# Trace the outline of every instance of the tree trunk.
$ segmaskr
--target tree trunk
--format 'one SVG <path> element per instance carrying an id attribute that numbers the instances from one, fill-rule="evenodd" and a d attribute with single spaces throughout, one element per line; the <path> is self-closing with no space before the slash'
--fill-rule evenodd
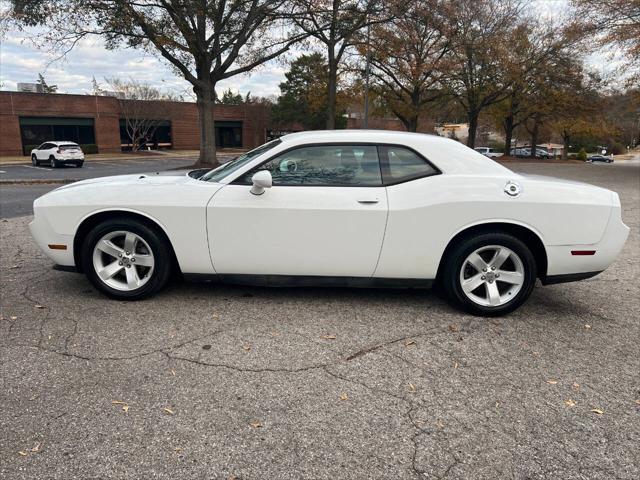
<path id="1" fill-rule="evenodd" d="M 333 47 L 330 46 L 328 53 L 328 67 L 329 69 L 328 76 L 327 109 L 326 127 L 329 131 L 335 129 L 336 106 L 337 74 L 337 62 L 334 54 Z"/>
<path id="2" fill-rule="evenodd" d="M 469 122 L 468 135 L 467 146 L 471 148 L 475 148 L 475 142 L 478 126 L 479 114 L 476 112 L 468 112 L 468 124 Z"/>
<path id="3" fill-rule="evenodd" d="M 566 133 L 562 134 L 563 143 L 564 149 L 563 147 L 562 159 L 567 161 L 568 157 L 568 153 L 570 138 Z"/>
<path id="4" fill-rule="evenodd" d="M 531 132 L 531 145 L 530 158 L 536 158 L 537 149 L 537 145 L 539 129 L 539 123 L 537 119 L 534 119 L 534 123 L 533 128 Z"/>
<path id="5" fill-rule="evenodd" d="M 503 124 L 504 131 L 505 133 L 504 152 L 506 156 L 511 156 L 511 146 L 513 137 L 514 125 L 514 118 L 512 114 L 510 114 L 504 119 Z"/>
<path id="6" fill-rule="evenodd" d="M 215 86 L 209 82 L 205 82 L 208 83 L 194 88 L 197 100 L 196 100 L 199 117 L 200 139 L 200 151 L 198 164 L 209 167 L 215 167 L 219 165 L 216 154 L 214 116 L 215 94 Z"/>

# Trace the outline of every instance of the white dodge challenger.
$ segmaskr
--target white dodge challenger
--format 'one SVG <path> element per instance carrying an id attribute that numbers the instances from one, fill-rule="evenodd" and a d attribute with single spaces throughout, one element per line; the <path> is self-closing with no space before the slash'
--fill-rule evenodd
<path id="1" fill-rule="evenodd" d="M 427 287 L 436 282 L 453 304 L 476 315 L 502 315 L 515 309 L 528 298 L 538 277 L 544 285 L 589 278 L 606 269 L 621 251 L 630 230 L 621 220 L 621 204 L 616 192 L 577 182 L 517 174 L 456 141 L 435 136 L 383 131 L 350 130 L 296 133 L 271 141 L 207 173 L 137 174 L 85 180 L 59 188 L 35 200 L 31 231 L 39 247 L 62 269 L 82 271 L 101 292 L 119 299 L 141 299 L 163 288 L 172 272 L 229 282 L 269 285 L 301 285 Z"/>

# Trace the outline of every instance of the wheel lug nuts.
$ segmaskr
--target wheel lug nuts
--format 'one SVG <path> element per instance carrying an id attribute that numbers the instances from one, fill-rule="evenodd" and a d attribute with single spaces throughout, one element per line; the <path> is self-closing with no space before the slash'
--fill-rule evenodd
<path id="1" fill-rule="evenodd" d="M 131 258 L 131 260 L 130 260 L 132 263 L 135 262 L 135 258 Z"/>
<path id="2" fill-rule="evenodd" d="M 495 270 L 496 268 L 497 267 L 493 266 L 492 265 L 491 270 Z"/>
<path id="3" fill-rule="evenodd" d="M 483 280 L 487 279 L 485 278 L 487 277 L 483 275 L 481 278 Z"/>
<path id="4" fill-rule="evenodd" d="M 127 268 L 131 268 L 131 265 L 129 264 L 126 265 Z"/>
<path id="5" fill-rule="evenodd" d="M 494 276 L 497 278 L 501 277 L 500 276 L 500 274 L 498 273 Z"/>
<path id="6" fill-rule="evenodd" d="M 130 252 L 128 251 L 127 250 L 126 255 L 130 255 Z"/>
<path id="7" fill-rule="evenodd" d="M 123 262 L 121 261 L 117 263 L 121 266 L 123 265 Z"/>
<path id="8" fill-rule="evenodd" d="M 483 272 L 487 272 L 487 268 L 483 268 Z"/>

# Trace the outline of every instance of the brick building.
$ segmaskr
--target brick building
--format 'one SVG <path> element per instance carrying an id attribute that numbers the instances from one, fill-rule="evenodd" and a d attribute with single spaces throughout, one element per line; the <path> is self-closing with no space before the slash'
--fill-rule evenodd
<path id="1" fill-rule="evenodd" d="M 0 155 L 20 155 L 26 153 L 27 147 L 49 140 L 68 140 L 83 144 L 96 144 L 99 152 L 120 152 L 128 143 L 122 123 L 119 100 L 114 97 L 105 96 L 0 92 Z M 216 144 L 221 148 L 251 148 L 266 142 L 269 110 L 262 105 L 216 105 L 215 110 Z M 160 108 L 163 118 L 153 143 L 166 148 L 185 149 L 199 149 L 199 134 L 198 113 L 195 103 L 163 101 Z"/>

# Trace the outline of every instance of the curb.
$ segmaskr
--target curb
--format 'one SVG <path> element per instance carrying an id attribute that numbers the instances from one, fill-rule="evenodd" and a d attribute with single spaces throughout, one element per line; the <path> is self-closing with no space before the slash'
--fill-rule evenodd
<path id="1" fill-rule="evenodd" d="M 0 180 L 0 185 L 30 185 L 53 184 L 58 184 L 60 185 L 73 183 L 79 181 L 79 179 L 10 179 L 6 180 Z"/>

